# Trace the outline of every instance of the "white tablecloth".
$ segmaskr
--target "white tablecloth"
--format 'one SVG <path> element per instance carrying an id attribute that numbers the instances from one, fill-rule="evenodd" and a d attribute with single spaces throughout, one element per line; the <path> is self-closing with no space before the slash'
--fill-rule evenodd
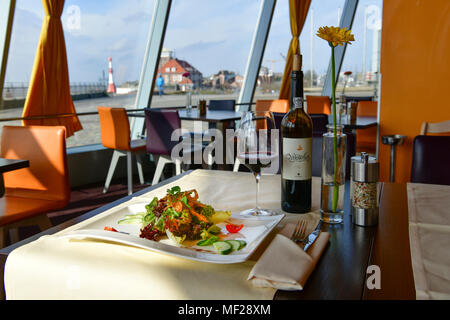
<path id="1" fill-rule="evenodd" d="M 58 239 L 56 235 L 67 232 L 108 215 L 109 210 L 52 236 L 46 236 L 14 250 L 8 257 L 5 268 L 5 287 L 7 299 L 272 299 L 276 289 L 254 287 L 247 279 L 255 261 L 226 265 L 215 264 L 192 261 L 142 249 L 100 241 L 91 241 L 87 246 L 85 241 L 76 241 L 65 239 Z M 215 208 L 232 210 L 233 213 L 255 206 L 255 181 L 253 175 L 246 173 L 236 173 L 219 171 L 197 170 L 176 181 L 141 196 L 141 198 L 163 197 L 168 188 L 177 185 L 183 190 L 196 188 L 202 202 L 210 204 Z M 260 188 L 260 202 L 262 207 L 280 210 L 280 176 L 262 176 Z M 277 230 L 287 223 L 295 221 L 301 217 L 315 223 L 319 220 L 320 179 L 313 178 L 313 212 L 304 215 L 288 214 Z M 136 197 L 129 202 L 136 201 Z"/>
<path id="2" fill-rule="evenodd" d="M 407 183 L 409 219 L 409 231 L 412 263 L 417 299 L 450 299 L 450 186 L 412 183 Z"/>

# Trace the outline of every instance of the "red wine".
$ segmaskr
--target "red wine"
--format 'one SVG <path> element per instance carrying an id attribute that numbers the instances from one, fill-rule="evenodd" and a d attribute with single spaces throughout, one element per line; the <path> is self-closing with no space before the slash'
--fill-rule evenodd
<path id="1" fill-rule="evenodd" d="M 293 69 L 291 76 L 291 89 L 290 110 L 284 117 L 281 124 L 282 144 L 282 173 L 281 186 L 282 192 L 281 201 L 282 209 L 287 212 L 294 213 L 305 213 L 310 211 L 311 207 L 312 155 L 312 121 L 308 114 L 304 111 L 303 104 L 303 73 L 301 70 L 301 55 L 295 55 Z"/>
<path id="2" fill-rule="evenodd" d="M 268 151 L 257 151 L 253 152 L 246 152 L 238 154 L 237 158 L 239 159 L 242 164 L 243 164 L 250 170 L 254 173 L 260 173 L 262 168 L 269 167 L 274 160 L 278 157 L 278 154 Z"/>

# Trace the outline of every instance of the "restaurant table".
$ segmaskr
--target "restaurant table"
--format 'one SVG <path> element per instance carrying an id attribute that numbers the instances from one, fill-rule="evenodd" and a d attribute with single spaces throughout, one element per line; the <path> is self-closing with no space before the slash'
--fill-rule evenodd
<path id="1" fill-rule="evenodd" d="M 13 159 L 8 159 L 0 158 L 0 197 L 3 197 L 5 191 L 4 184 L 3 173 L 6 172 L 21 169 L 27 167 L 29 167 L 29 161 L 27 160 Z"/>
<path id="2" fill-rule="evenodd" d="M 178 113 L 181 120 L 204 121 L 210 123 L 214 123 L 221 129 L 223 125 L 231 121 L 240 120 L 242 113 L 237 111 L 217 110 L 207 110 L 205 115 L 201 116 L 198 109 L 193 109 L 189 112 L 184 108 L 178 109 Z M 137 112 L 135 113 L 129 113 L 128 116 L 131 117 L 145 117 L 145 114 L 141 112 Z"/>
<path id="3" fill-rule="evenodd" d="M 184 108 L 178 109 L 180 120 L 190 121 L 197 121 L 208 122 L 208 127 L 214 126 L 216 130 L 219 130 L 224 138 L 226 137 L 226 129 L 229 128 L 229 123 L 241 119 L 242 112 L 235 111 L 221 110 L 207 110 L 206 115 L 200 115 L 199 110 L 197 109 L 193 109 L 189 112 Z M 218 164 L 218 168 L 222 170 L 227 169 L 226 160 L 226 142 L 223 138 L 223 154 L 224 158 L 222 159 L 221 164 Z M 141 112 L 127 114 L 132 117 L 145 117 L 145 114 Z M 194 138 L 196 137 L 196 133 L 194 131 Z M 227 166 L 231 169 L 231 164 Z"/>
<path id="4" fill-rule="evenodd" d="M 277 290 L 273 299 L 415 299 L 415 293 L 409 249 L 408 224 L 408 212 L 406 192 L 406 186 L 402 184 L 383 183 L 381 187 L 380 198 L 380 214 L 379 225 L 375 227 L 360 227 L 352 224 L 349 212 L 349 185 L 347 182 L 344 223 L 337 225 L 322 224 L 321 229 L 330 233 L 330 240 L 321 257 L 302 291 L 285 291 Z M 50 235 L 93 217 L 127 201 L 134 197 L 141 195 L 199 171 L 204 175 L 227 174 L 246 174 L 220 171 L 212 172 L 208 170 L 185 171 L 182 175 L 173 177 L 160 183 L 123 198 L 17 243 L 0 250 L 0 278 L 4 278 L 4 267 L 9 254 L 16 248 L 29 243 L 45 235 Z M 381 270 L 381 289 L 368 290 L 366 286 L 367 266 L 377 264 Z M 4 299 L 4 286 L 0 285 L 2 291 L 0 296 Z M 261 182 L 265 180 L 263 175 Z"/>

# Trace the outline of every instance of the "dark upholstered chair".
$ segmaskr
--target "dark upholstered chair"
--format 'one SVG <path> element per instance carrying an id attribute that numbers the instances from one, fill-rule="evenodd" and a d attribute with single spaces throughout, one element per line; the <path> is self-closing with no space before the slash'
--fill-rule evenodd
<path id="1" fill-rule="evenodd" d="M 413 144 L 412 166 L 411 173 L 411 182 L 420 183 L 450 185 L 450 136 L 428 136 L 420 135 L 415 137 Z"/>
<path id="2" fill-rule="evenodd" d="M 208 109 L 211 110 L 216 110 L 231 111 L 235 111 L 235 100 L 210 100 L 209 103 Z"/>
<path id="3" fill-rule="evenodd" d="M 145 113 L 147 134 L 146 147 L 147 152 L 153 155 L 157 164 L 152 183 L 153 185 L 158 183 L 161 177 L 164 168 L 166 164 L 171 163 L 175 164 L 176 175 L 180 174 L 182 161 L 180 160 L 187 159 L 192 160 L 192 153 L 196 151 L 202 152 L 203 146 L 201 145 L 194 145 L 194 139 L 190 140 L 192 144 L 189 150 L 191 154 L 187 155 L 183 154 L 185 148 L 179 150 L 180 159 L 172 160 L 171 155 L 173 148 L 177 146 L 184 139 L 190 138 L 189 132 L 179 133 L 182 135 L 178 141 L 171 141 L 172 133 L 176 130 L 181 128 L 181 122 L 177 110 L 163 109 L 154 109 L 146 108 Z"/>
<path id="4" fill-rule="evenodd" d="M 360 97 L 356 96 L 345 96 L 347 102 L 351 102 L 368 101 L 373 101 L 373 97 L 371 96 L 364 96 Z"/>

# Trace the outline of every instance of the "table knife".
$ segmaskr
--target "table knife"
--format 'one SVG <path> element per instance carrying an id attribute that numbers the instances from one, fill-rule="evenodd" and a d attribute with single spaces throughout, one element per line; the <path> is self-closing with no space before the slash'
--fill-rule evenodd
<path id="1" fill-rule="evenodd" d="M 320 220 L 316 228 L 309 234 L 305 244 L 304 247 L 304 251 L 306 251 L 314 242 L 317 238 L 320 232 L 321 227 L 322 223 Z"/>

